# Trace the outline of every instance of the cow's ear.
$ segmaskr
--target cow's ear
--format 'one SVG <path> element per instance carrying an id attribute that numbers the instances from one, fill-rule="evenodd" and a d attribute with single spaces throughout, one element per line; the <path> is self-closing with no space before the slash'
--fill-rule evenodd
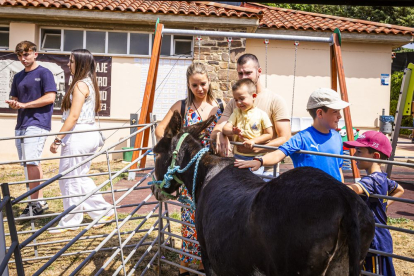
<path id="1" fill-rule="evenodd" d="M 178 111 L 174 111 L 173 115 L 171 118 L 169 123 L 166 128 L 164 133 L 164 137 L 167 138 L 171 139 L 176 135 L 178 134 L 182 127 L 182 119 L 180 114 Z"/>
<path id="2" fill-rule="evenodd" d="M 201 134 L 206 128 L 210 126 L 213 121 L 214 121 L 215 117 L 216 116 L 212 115 L 207 120 L 193 125 L 188 127 L 186 131 L 187 132 L 189 133 L 196 139 L 202 140 L 204 137 L 205 136 Z"/>

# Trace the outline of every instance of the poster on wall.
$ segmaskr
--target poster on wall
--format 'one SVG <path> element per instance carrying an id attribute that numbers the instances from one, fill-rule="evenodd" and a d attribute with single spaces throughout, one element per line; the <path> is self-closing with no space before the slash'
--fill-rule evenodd
<path id="1" fill-rule="evenodd" d="M 381 85 L 386 86 L 388 86 L 390 82 L 390 74 L 381 74 Z"/>
<path id="2" fill-rule="evenodd" d="M 54 77 L 56 85 L 57 93 L 54 105 L 54 115 L 62 114 L 61 109 L 62 100 L 72 81 L 72 77 L 70 73 L 68 65 L 69 55 L 43 54 L 39 54 L 37 59 L 38 64 L 50 70 Z M 8 100 L 13 80 L 14 75 L 24 69 L 24 67 L 18 59 L 16 54 L 8 52 L 2 52 L 0 55 L 0 112 L 7 113 L 15 113 L 16 111 L 9 108 L 5 101 Z M 104 56 L 94 56 L 97 66 L 96 70 L 101 99 L 101 110 L 99 113 L 100 116 L 110 116 L 111 88 L 111 80 L 112 58 Z"/>

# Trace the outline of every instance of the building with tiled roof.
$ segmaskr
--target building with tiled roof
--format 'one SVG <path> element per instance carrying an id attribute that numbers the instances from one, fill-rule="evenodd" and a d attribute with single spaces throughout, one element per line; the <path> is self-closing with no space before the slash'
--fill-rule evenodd
<path id="1" fill-rule="evenodd" d="M 61 71 L 55 73 L 57 77 L 66 74 L 64 79 L 56 82 L 62 97 L 69 80 L 66 64 L 70 51 L 76 48 L 88 48 L 99 60 L 100 88 L 103 100 L 102 126 L 112 126 L 129 121 L 129 116 L 140 108 L 151 52 L 153 33 L 157 19 L 168 28 L 246 32 L 250 33 L 329 37 L 336 27 L 342 31 L 342 52 L 353 122 L 358 128 L 374 128 L 378 126 L 378 117 L 384 108 L 388 113 L 390 88 L 388 84 L 391 72 L 391 53 L 393 48 L 402 46 L 413 39 L 414 29 L 405 27 L 348 18 L 270 7 L 250 2 L 244 2 L 239 6 L 203 1 L 73 0 L 0 0 L 0 78 L 7 80 L 0 83 L 0 121 L 4 127 L 4 136 L 13 136 L 15 114 L 3 103 L 8 95 L 10 77 L 22 68 L 12 52 L 16 44 L 23 40 L 31 40 L 37 44 L 41 59 L 45 62 L 60 64 Z M 231 97 L 230 85 L 237 79 L 236 62 L 240 55 L 247 52 L 257 55 L 262 67 L 261 82 L 284 98 L 289 110 L 293 107 L 293 116 L 300 119 L 310 117 L 305 109 L 307 97 L 315 89 L 322 86 L 330 87 L 329 45 L 321 43 L 301 42 L 296 50 L 292 41 L 270 41 L 266 50 L 263 39 L 233 39 L 229 50 L 228 37 L 197 37 L 178 35 L 166 35 L 163 39 L 154 112 L 160 120 L 173 103 L 186 97 L 185 69 L 191 62 L 199 60 L 207 65 L 213 90 L 226 99 Z M 53 120 L 52 131 L 60 128 L 60 116 L 57 109 Z M 10 152 L 5 153 L 3 158 L 15 159 L 14 146 L 10 145 Z M 116 142 L 123 134 L 119 132 L 109 139 Z"/>
<path id="2" fill-rule="evenodd" d="M 360 33 L 391 34 L 414 35 L 414 28 L 381 23 L 369 21 L 315 13 L 275 7 L 271 7 L 256 3 L 244 3 L 243 7 L 260 10 L 263 12 L 263 16 L 260 21 L 260 28 L 292 29 L 299 30 L 328 31 L 332 32 L 338 27 L 342 33 Z"/>

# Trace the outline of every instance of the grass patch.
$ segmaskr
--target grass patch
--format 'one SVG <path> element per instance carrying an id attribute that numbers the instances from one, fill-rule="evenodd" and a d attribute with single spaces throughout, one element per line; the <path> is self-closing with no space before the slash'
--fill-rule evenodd
<path id="1" fill-rule="evenodd" d="M 396 231 L 390 230 L 393 240 L 394 254 L 411 258 L 414 258 L 414 239 L 413 235 Z M 412 263 L 396 259 L 393 260 L 396 273 L 396 275 L 407 275 L 414 276 L 414 263 Z M 405 229 L 414 230 L 414 221 L 407 219 L 403 218 L 399 218 L 395 219 L 389 218 L 389 224 L 395 227 L 403 228 Z"/>
<path id="2" fill-rule="evenodd" d="M 390 225 L 401 224 L 405 224 L 410 223 L 410 220 L 405 218 L 392 218 L 388 217 L 387 224 Z"/>

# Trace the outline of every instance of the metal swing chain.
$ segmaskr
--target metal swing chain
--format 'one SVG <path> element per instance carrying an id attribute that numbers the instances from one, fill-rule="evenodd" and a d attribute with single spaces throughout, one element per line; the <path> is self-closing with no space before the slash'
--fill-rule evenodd
<path id="1" fill-rule="evenodd" d="M 230 90 L 231 85 L 229 77 L 230 65 L 231 60 L 230 58 L 231 52 L 230 54 L 231 47 L 232 37 L 228 37 L 227 42 L 228 40 L 228 61 L 227 78 L 227 82 L 229 86 L 229 92 Z"/>
<path id="2" fill-rule="evenodd" d="M 201 49 L 201 40 L 202 40 L 201 36 L 197 36 L 197 38 L 196 38 L 198 41 L 198 61 L 200 64 Z"/>
<path id="3" fill-rule="evenodd" d="M 268 81 L 267 83 L 268 77 L 268 49 L 269 39 L 265 39 L 264 41 L 265 47 L 265 68 L 266 72 L 265 77 L 265 85 L 266 89 L 268 87 L 267 85 Z"/>
<path id="4" fill-rule="evenodd" d="M 297 55 L 297 50 L 299 45 L 299 41 L 295 41 L 294 43 L 295 47 L 294 62 L 293 82 L 292 100 L 291 111 L 291 119 L 292 121 L 293 115 L 294 100 L 295 88 L 295 83 L 296 73 Z M 291 121 L 291 128 L 292 130 L 292 125 L 293 125 Z"/>

